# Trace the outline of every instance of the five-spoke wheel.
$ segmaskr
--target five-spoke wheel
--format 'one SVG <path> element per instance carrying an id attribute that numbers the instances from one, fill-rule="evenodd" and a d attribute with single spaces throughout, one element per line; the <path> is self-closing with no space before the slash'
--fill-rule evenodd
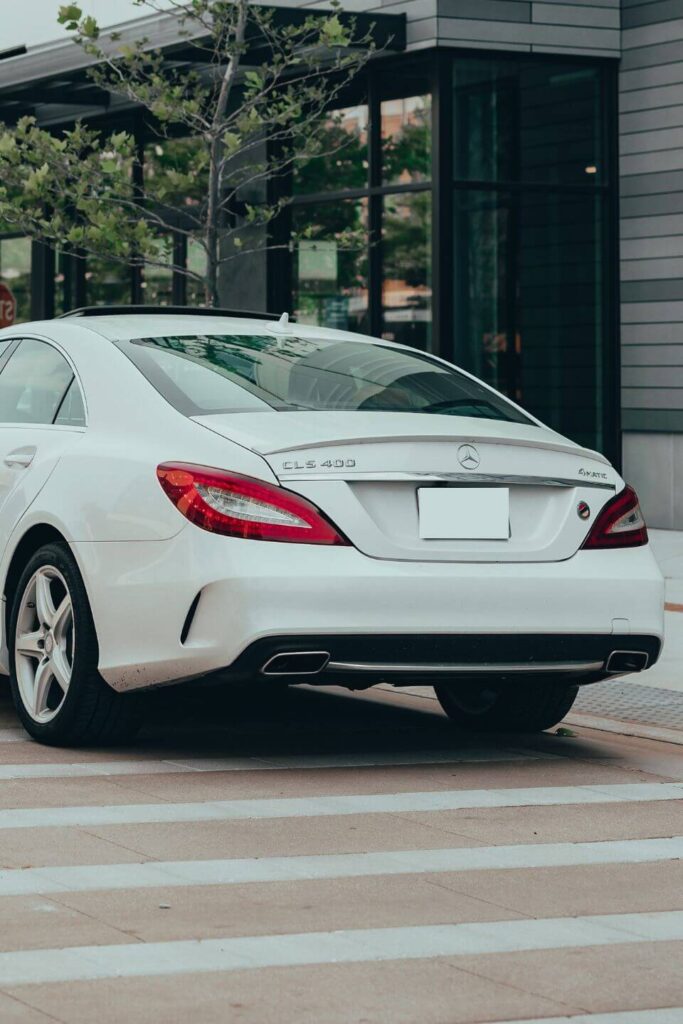
<path id="1" fill-rule="evenodd" d="M 71 679 L 74 654 L 74 629 L 73 606 L 66 580 L 56 567 L 47 565 L 38 569 L 28 582 L 20 599 L 15 637 L 15 667 L 18 687 L 26 710 L 36 722 L 46 723 L 56 716 L 66 697 Z"/>
<path id="2" fill-rule="evenodd" d="M 67 543 L 50 543 L 39 549 L 28 561 L 14 589 L 8 635 L 10 659 L 10 678 L 15 705 L 24 726 L 35 739 L 57 745 L 95 744 L 118 742 L 133 735 L 139 722 L 140 700 L 135 696 L 121 695 L 112 690 L 98 672 L 99 653 L 96 633 L 88 599 L 79 569 Z"/>

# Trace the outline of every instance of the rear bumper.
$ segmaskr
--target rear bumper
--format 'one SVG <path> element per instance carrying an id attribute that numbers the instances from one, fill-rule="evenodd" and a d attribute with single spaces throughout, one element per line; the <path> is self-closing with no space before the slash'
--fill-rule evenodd
<path id="1" fill-rule="evenodd" d="M 275 636 L 262 638 L 249 645 L 229 668 L 229 677 L 245 680 L 257 676 L 288 683 L 305 682 L 323 685 L 340 685 L 362 688 L 382 682 L 404 685 L 491 676 L 513 680 L 526 676 L 551 675 L 566 678 L 569 683 L 590 683 L 614 674 L 642 670 L 656 663 L 662 644 L 658 637 L 635 634 L 558 634 L 472 635 L 406 634 L 400 636 L 375 634 L 334 635 L 315 634 L 306 636 Z"/>
<path id="2" fill-rule="evenodd" d="M 309 650 L 320 650 L 323 637 L 335 637 L 345 659 L 361 663 L 359 637 L 371 661 L 392 664 L 402 644 L 415 665 L 416 644 L 437 661 L 441 643 L 448 645 L 447 657 L 491 660 L 492 645 L 500 652 L 527 650 L 522 660 L 538 661 L 551 652 L 556 662 L 559 645 L 571 643 L 570 660 L 597 660 L 636 636 L 650 638 L 653 652 L 663 633 L 663 580 L 649 547 L 612 551 L 581 551 L 567 561 L 543 563 L 419 563 L 372 559 L 354 549 L 247 541 L 213 535 L 189 525 L 170 541 L 73 544 L 87 587 L 97 628 L 102 676 L 118 691 L 170 683 L 230 668 L 241 674 L 256 643 L 271 644 L 280 640 L 305 642 Z M 187 615 L 198 597 L 189 626 Z M 594 658 L 593 644 L 604 643 Z M 583 640 L 588 656 L 578 650 Z"/>

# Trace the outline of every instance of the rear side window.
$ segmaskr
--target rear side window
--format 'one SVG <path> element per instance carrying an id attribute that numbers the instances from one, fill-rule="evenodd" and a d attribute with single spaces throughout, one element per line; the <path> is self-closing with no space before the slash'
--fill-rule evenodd
<path id="1" fill-rule="evenodd" d="M 79 386 L 74 377 L 72 377 L 71 383 L 61 403 L 53 421 L 56 425 L 69 426 L 85 426 L 85 411 L 81 391 Z"/>
<path id="2" fill-rule="evenodd" d="M 21 341 L 0 373 L 0 422 L 11 423 L 30 423 L 49 424 L 53 423 L 72 384 L 78 389 L 71 367 L 61 354 L 49 344 L 31 339 Z"/>
<path id="3" fill-rule="evenodd" d="M 418 352 L 409 352 L 386 344 L 299 338 L 290 336 L 214 335 L 150 338 L 118 343 L 150 381 L 174 406 L 187 415 L 276 410 L 394 411 L 484 418 L 533 424 L 531 420 L 499 395 L 454 369 Z"/>

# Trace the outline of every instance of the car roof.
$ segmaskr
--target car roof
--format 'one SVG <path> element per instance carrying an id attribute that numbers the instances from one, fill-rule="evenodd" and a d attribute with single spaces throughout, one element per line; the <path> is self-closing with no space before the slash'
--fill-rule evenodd
<path id="1" fill-rule="evenodd" d="M 91 331 L 113 341 L 167 336 L 218 335 L 234 334 L 251 335 L 289 335 L 307 338 L 321 338 L 372 343 L 380 340 L 351 332 L 318 326 L 291 322 L 284 326 L 271 319 L 220 315 L 166 314 L 127 313 L 123 314 L 109 314 L 93 317 L 78 317 L 61 319 L 59 324 L 73 324 Z"/>

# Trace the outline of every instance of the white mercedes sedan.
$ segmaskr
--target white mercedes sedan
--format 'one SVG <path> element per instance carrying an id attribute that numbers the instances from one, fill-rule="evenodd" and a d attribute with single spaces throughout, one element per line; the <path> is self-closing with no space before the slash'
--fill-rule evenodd
<path id="1" fill-rule="evenodd" d="M 246 684 L 270 694 L 275 684 L 434 685 L 443 708 L 460 728 L 474 730 L 542 730 L 564 718 L 580 686 L 647 669 L 659 656 L 663 629 L 663 587 L 636 495 L 601 454 L 578 447 L 469 374 L 433 356 L 366 337 L 262 316 L 203 310 L 83 309 L 53 321 L 18 325 L 0 332 L 0 575 L 3 603 L 0 668 L 9 674 L 18 716 L 32 737 L 50 744 L 112 743 L 135 731 L 145 690 L 191 680 Z"/>

